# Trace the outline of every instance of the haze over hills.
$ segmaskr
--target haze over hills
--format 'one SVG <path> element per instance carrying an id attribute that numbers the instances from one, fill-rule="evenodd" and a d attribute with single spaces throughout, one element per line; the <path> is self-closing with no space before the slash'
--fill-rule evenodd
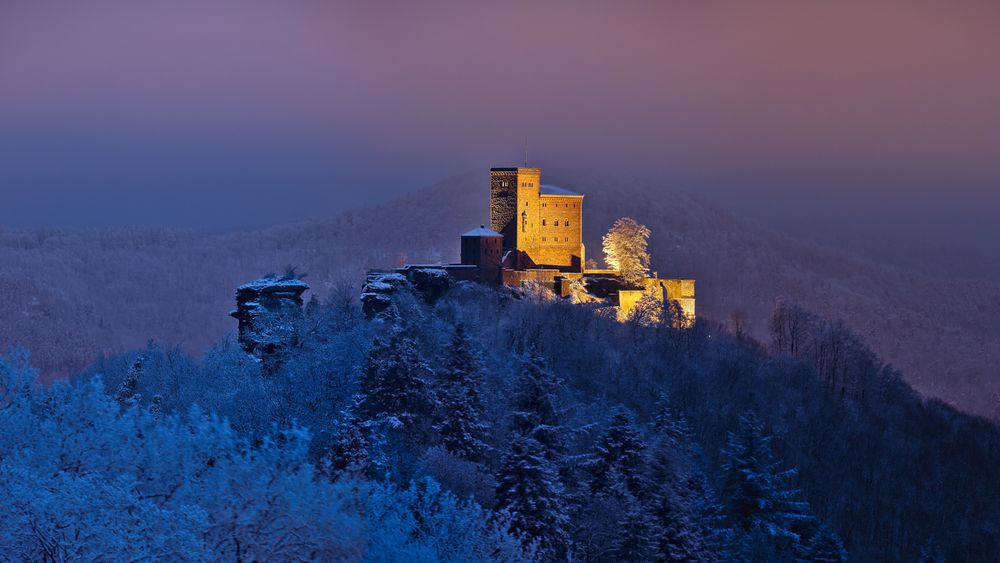
<path id="1" fill-rule="evenodd" d="M 0 230 L 0 259 L 6 265 L 0 277 L 0 318 L 12 319 L 0 328 L 0 346 L 22 343 L 32 351 L 35 363 L 50 377 L 83 371 L 99 349 L 109 353 L 143 346 L 149 338 L 199 353 L 234 330 L 235 322 L 227 316 L 233 305 L 233 291 L 240 283 L 291 264 L 301 268 L 316 295 L 354 298 L 365 269 L 457 259 L 459 233 L 488 221 L 486 174 L 477 172 L 463 175 L 381 205 L 345 213 L 329 219 L 260 230 L 210 234 L 149 228 L 98 230 Z M 600 238 L 616 217 L 629 215 L 652 228 L 653 269 L 663 276 L 698 279 L 698 314 L 725 323 L 738 313 L 753 336 L 766 341 L 768 318 L 780 299 L 844 323 L 863 336 L 878 353 L 901 369 L 917 390 L 978 414 L 994 415 L 1000 390 L 996 370 L 1000 360 L 1000 282 L 941 279 L 882 264 L 784 236 L 728 213 L 702 198 L 678 193 L 665 195 L 664 185 L 623 178 L 548 176 L 543 179 L 586 193 L 585 226 L 588 257 L 601 259 Z"/>

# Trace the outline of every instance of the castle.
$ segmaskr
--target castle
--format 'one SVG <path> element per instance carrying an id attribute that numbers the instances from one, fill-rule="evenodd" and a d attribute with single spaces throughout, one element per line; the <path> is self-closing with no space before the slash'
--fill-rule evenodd
<path id="1" fill-rule="evenodd" d="M 490 227 L 480 226 L 461 235 L 460 264 L 408 265 L 395 271 L 411 281 L 431 279 L 434 272 L 447 273 L 451 278 L 488 284 L 518 287 L 526 283 L 534 283 L 550 289 L 557 295 L 565 298 L 579 292 L 617 307 L 617 317 L 624 320 L 644 295 L 652 295 L 675 306 L 686 324 L 695 318 L 694 279 L 643 279 L 639 287 L 625 287 L 614 270 L 587 268 L 583 232 L 583 195 L 560 187 L 541 184 L 541 169 L 524 167 L 490 168 Z"/>
<path id="2" fill-rule="evenodd" d="M 612 310 L 619 320 L 626 320 L 643 297 L 649 296 L 665 304 L 673 304 L 680 316 L 674 318 L 679 326 L 688 326 L 695 318 L 694 280 L 646 278 L 628 287 L 614 270 L 587 268 L 583 238 L 583 195 L 559 187 L 540 184 L 540 168 L 490 168 L 490 228 L 480 226 L 461 235 L 459 264 L 407 265 L 394 271 L 370 271 L 361 295 L 364 313 L 371 318 L 393 308 L 393 294 L 403 290 L 413 290 L 430 303 L 439 298 L 455 280 L 516 287 L 532 284 L 549 289 L 557 296 L 602 304 L 605 310 Z M 230 315 L 239 320 L 239 341 L 245 351 L 260 360 L 266 373 L 273 373 L 281 364 L 286 349 L 295 343 L 294 323 L 287 322 L 302 313 L 302 294 L 310 288 L 290 271 L 285 276 L 269 275 L 240 286 L 237 290 L 237 307 Z"/>

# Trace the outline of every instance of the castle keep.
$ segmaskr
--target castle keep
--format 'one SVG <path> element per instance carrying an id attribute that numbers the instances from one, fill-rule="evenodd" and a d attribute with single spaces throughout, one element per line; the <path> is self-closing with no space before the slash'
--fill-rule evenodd
<path id="1" fill-rule="evenodd" d="M 583 273 L 585 259 L 582 222 L 583 195 L 559 187 L 541 184 L 539 168 L 491 168 L 490 173 L 490 213 L 492 230 L 502 235 L 504 252 L 511 253 L 508 264 L 514 269 L 553 268 L 562 271 Z"/>
<path id="2" fill-rule="evenodd" d="M 519 287 L 526 283 L 547 287 L 560 297 L 602 302 L 617 309 L 617 317 L 625 320 L 643 297 L 648 296 L 675 306 L 686 325 L 695 318 L 694 280 L 647 278 L 636 286 L 626 287 L 615 270 L 587 269 L 583 233 L 583 195 L 560 187 L 542 184 L 540 169 L 524 167 L 490 168 L 490 229 L 484 225 L 464 233 L 460 238 L 460 264 L 408 265 L 393 272 L 370 272 L 362 297 L 367 313 L 375 314 L 391 305 L 389 295 L 404 283 L 411 284 L 426 295 L 437 295 L 450 280 L 473 281 L 486 284 Z"/>

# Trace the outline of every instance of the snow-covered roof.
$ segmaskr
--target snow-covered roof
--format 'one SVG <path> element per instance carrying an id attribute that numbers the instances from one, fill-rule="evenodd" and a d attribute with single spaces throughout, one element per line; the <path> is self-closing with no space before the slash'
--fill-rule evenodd
<path id="1" fill-rule="evenodd" d="M 504 236 L 490 229 L 481 226 L 466 232 L 461 235 L 463 237 L 479 237 L 483 236 L 494 237 L 501 237 Z"/>
<path id="2" fill-rule="evenodd" d="M 582 196 L 582 194 L 563 188 L 553 185 L 544 184 L 540 186 L 540 195 L 578 196 Z"/>

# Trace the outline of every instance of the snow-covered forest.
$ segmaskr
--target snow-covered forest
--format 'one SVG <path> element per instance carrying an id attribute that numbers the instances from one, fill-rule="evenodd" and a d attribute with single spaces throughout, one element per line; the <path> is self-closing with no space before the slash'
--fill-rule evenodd
<path id="1" fill-rule="evenodd" d="M 178 344 L 197 357 L 235 326 L 226 314 L 233 306 L 232 288 L 263 273 L 293 263 L 309 273 L 309 283 L 322 296 L 342 285 L 357 285 L 367 268 L 458 260 L 458 235 L 472 226 L 488 223 L 486 180 L 481 172 L 460 176 L 379 206 L 344 213 L 319 221 L 242 232 L 198 233 L 159 228 L 83 230 L 45 229 L 23 231 L 0 228 L 0 318 L 13 320 L 0 326 L 0 349 L 19 344 L 29 348 L 44 377 L 51 378 L 83 370 L 98 353 L 116 353 L 144 345 L 149 338 L 165 344 Z M 798 304 L 827 318 L 842 320 L 923 395 L 942 398 L 968 412 L 989 416 L 1000 414 L 1000 323 L 1000 283 L 986 281 L 941 279 L 868 261 L 810 243 L 794 240 L 726 213 L 704 199 L 669 190 L 665 185 L 636 179 L 579 175 L 552 178 L 587 194 L 587 256 L 600 258 L 601 238 L 617 217 L 630 216 L 650 227 L 651 268 L 662 276 L 698 279 L 699 315 L 732 325 L 738 317 L 746 332 L 766 341 L 770 314 L 777 300 Z"/>
<path id="2" fill-rule="evenodd" d="M 4 399 L 0 417 L 0 551 L 13 560 L 217 559 L 266 560 L 480 561 L 565 560 L 693 561 L 994 560 L 1000 552 L 996 530 L 1000 524 L 1000 433 L 994 425 L 918 395 L 846 328 L 790 306 L 773 311 L 770 338 L 759 341 L 704 320 L 688 331 L 646 322 L 615 323 L 583 306 L 514 296 L 510 291 L 460 284 L 432 304 L 400 292 L 390 315 L 367 321 L 358 311 L 356 294 L 337 293 L 307 303 L 277 372 L 267 375 L 234 341 L 219 341 L 202 359 L 156 345 L 101 359 L 78 378 L 41 387 L 25 353 L 8 353 L 0 366 Z"/>

